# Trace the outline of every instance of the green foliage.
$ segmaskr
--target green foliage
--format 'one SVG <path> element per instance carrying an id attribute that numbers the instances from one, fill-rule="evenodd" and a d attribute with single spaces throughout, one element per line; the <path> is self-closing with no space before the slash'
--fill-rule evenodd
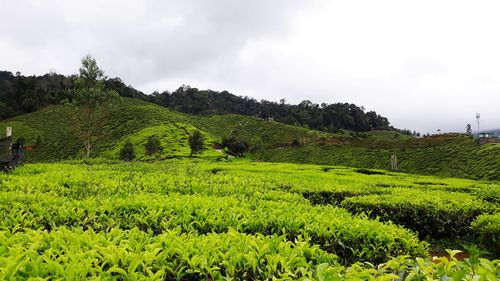
<path id="1" fill-rule="evenodd" d="M 411 260 L 404 257 L 399 257 L 392 260 L 383 265 L 379 266 L 378 271 L 380 271 L 394 274 L 392 278 L 382 279 L 380 280 L 472 280 L 496 280 L 500 273 L 500 260 L 495 260 L 491 261 L 480 257 L 476 251 L 470 251 L 471 256 L 463 261 L 458 260 L 457 255 L 462 251 L 452 250 L 447 250 L 448 257 L 432 257 L 432 259 L 424 258 L 418 258 Z"/>
<path id="2" fill-rule="evenodd" d="M 497 212 L 493 214 L 484 214 L 479 216 L 472 224 L 472 229 L 477 238 L 486 249 L 495 254 L 498 255 L 500 254 L 500 212 Z"/>
<path id="3" fill-rule="evenodd" d="M 365 112 L 363 107 L 347 103 L 323 104 L 319 105 L 307 100 L 295 105 L 265 101 L 259 102 L 253 99 L 240 97 L 226 91 L 218 92 L 210 90 L 200 90 L 184 85 L 172 93 L 167 92 L 147 95 L 127 85 L 119 78 L 108 79 L 97 65 L 96 60 L 89 55 L 82 59 L 82 64 L 80 71 L 81 84 L 76 80 L 74 75 L 66 76 L 51 73 L 40 76 L 33 76 L 25 77 L 19 73 L 14 76 L 11 72 L 0 71 L 0 120 L 35 111 L 50 105 L 55 105 L 66 102 L 72 99 L 71 90 L 77 85 L 83 85 L 88 88 L 93 87 L 96 80 L 102 80 L 105 89 L 117 92 L 121 97 L 131 97 L 154 103 L 181 112 L 198 115 L 231 114 L 238 114 L 257 117 L 262 120 L 270 118 L 282 123 L 326 131 L 333 131 L 339 128 L 344 128 L 357 131 L 368 131 L 374 129 L 390 129 L 389 120 L 373 111 Z"/>
<path id="4" fill-rule="evenodd" d="M 46 228 L 50 229 L 62 226 L 79 227 L 101 231 L 114 227 L 129 229 L 136 227 L 143 231 L 158 234 L 169 229 L 180 227 L 183 231 L 204 234 L 213 232 L 222 233 L 232 227 L 248 234 L 285 235 L 292 241 L 300 236 L 309 237 L 311 242 L 340 256 L 343 263 L 364 260 L 375 262 L 385 261 L 387 257 L 405 253 L 413 256 L 425 254 L 425 247 L 412 234 L 403 229 L 390 224 L 383 224 L 376 221 L 371 221 L 362 216 L 354 216 L 342 209 L 327 207 L 312 207 L 306 204 L 294 204 L 290 202 L 275 202 L 267 200 L 250 200 L 247 204 L 230 197 L 197 196 L 193 195 L 138 195 L 116 198 L 96 200 L 90 197 L 83 200 L 66 199 L 63 203 L 48 196 L 23 196 L 19 194 L 1 194 L 2 206 L 0 210 L 5 218 L 1 226 L 11 228 L 17 225 L 34 229 Z M 39 216 L 36 220 L 19 220 L 17 214 L 25 214 L 23 218 Z M 20 200 L 26 202 L 29 206 L 21 206 Z M 35 214 L 36 210 L 45 210 L 44 212 Z M 8 211 L 11 215 L 6 217 Z"/>
<path id="5" fill-rule="evenodd" d="M 0 230 L 0 247 L 18 249 L 16 253 L 0 252 L 0 279 L 7 279 L 17 277 L 30 277 L 74 279 L 82 280 L 88 278 L 117 279 L 192 280 L 232 278 L 262 280 L 272 277 L 279 278 L 312 278 L 317 265 L 325 263 L 334 266 L 338 266 L 335 255 L 326 253 L 315 246 L 310 246 L 306 240 L 300 239 L 295 242 L 287 241 L 284 236 L 247 235 L 231 229 L 226 233 L 219 234 L 197 235 L 193 233 L 183 233 L 176 228 L 155 236 L 137 229 L 127 230 L 111 229 L 105 233 L 98 233 L 76 229 L 70 230 L 63 227 L 50 232 L 31 230 L 26 232 L 12 233 Z"/>
<path id="6" fill-rule="evenodd" d="M 275 102 L 264 101 L 259 102 L 253 99 L 239 97 L 226 91 L 220 92 L 209 90 L 201 90 L 184 85 L 172 93 L 167 92 L 153 96 L 152 101 L 179 111 L 190 114 L 203 115 L 218 114 L 222 115 L 227 114 L 238 114 L 256 117 L 269 120 L 275 120 L 290 125 L 295 125 L 309 128 L 317 130 L 328 131 L 328 128 L 343 128 L 358 131 L 368 131 L 372 129 L 389 129 L 389 122 L 386 118 L 379 115 L 375 111 L 364 112 L 364 109 L 353 104 L 343 103 L 328 104 L 324 103 L 320 105 L 315 104 L 307 99 L 296 105 L 291 105 L 284 102 L 279 103 Z"/>
<path id="7" fill-rule="evenodd" d="M 196 130 L 189 136 L 188 141 L 191 152 L 191 155 L 195 155 L 201 153 L 204 148 L 204 139 L 200 131 L 198 130 Z"/>
<path id="8" fill-rule="evenodd" d="M 436 239 L 447 238 L 460 239 L 473 237 L 470 227 L 473 220 L 480 214 L 495 211 L 498 207 L 468 194 L 460 193 L 451 193 L 447 191 L 435 190 L 426 190 L 400 189 L 393 188 L 390 194 L 376 194 L 352 197 L 346 199 L 342 202 L 341 206 L 354 212 L 367 212 L 373 217 L 379 217 L 383 220 L 389 220 L 395 223 L 418 232 L 422 239 L 428 237 Z"/>
<path id="9" fill-rule="evenodd" d="M 81 140 L 86 151 L 86 158 L 90 157 L 90 154 L 95 145 L 96 140 L 102 133 L 102 127 L 105 119 L 109 112 L 108 107 L 115 104 L 120 100 L 117 92 L 105 89 L 104 84 L 104 73 L 97 65 L 96 61 L 88 55 L 82 59 L 82 65 L 80 69 L 80 75 L 76 80 L 76 88 L 72 93 L 71 97 L 72 101 L 71 105 L 74 107 L 73 116 L 73 124 L 74 134 Z"/>
<path id="10" fill-rule="evenodd" d="M 153 135 L 147 138 L 147 141 L 145 145 L 145 151 L 146 155 L 152 155 L 156 153 L 160 153 L 163 151 L 163 147 L 160 140 L 157 136 Z"/>
<path id="11" fill-rule="evenodd" d="M 305 129 L 243 116 L 232 115 L 205 117 L 194 117 L 169 110 L 160 106 L 134 99 L 125 98 L 118 106 L 108 108 L 107 117 L 103 120 L 99 135 L 95 138 L 94 147 L 91 156 L 98 156 L 117 159 L 121 148 L 126 140 L 130 139 L 136 147 L 137 159 L 145 160 L 181 157 L 186 157 L 190 155 L 190 149 L 188 143 L 188 137 L 194 129 L 199 129 L 205 140 L 205 148 L 199 157 L 210 158 L 222 158 L 223 154 L 210 147 L 211 143 L 216 142 L 220 143 L 222 138 L 239 122 L 250 122 L 237 132 L 243 139 L 247 139 L 252 143 L 257 143 L 261 140 L 264 148 L 281 144 L 286 145 L 291 142 L 293 138 L 308 138 L 312 140 L 323 134 Z M 19 116 L 12 119 L 0 122 L 0 130 L 5 130 L 5 126 L 13 126 L 14 137 L 25 136 L 27 145 L 33 145 L 38 135 L 42 136 L 44 142 L 43 147 L 27 154 L 27 161 L 54 161 L 64 159 L 73 159 L 83 156 L 79 139 L 74 136 L 74 125 L 71 118 L 75 110 L 72 106 L 60 105 L 49 107 L 35 113 Z M 147 156 L 144 148 L 147 137 L 152 135 L 158 136 L 164 148 L 163 152 L 151 156 Z"/>
<path id="12" fill-rule="evenodd" d="M 244 155 L 250 148 L 250 146 L 247 141 L 241 139 L 234 136 L 230 136 L 222 139 L 222 148 L 227 149 L 227 151 L 231 154 L 235 156 L 244 156 Z"/>
<path id="13" fill-rule="evenodd" d="M 500 144 L 493 144 L 478 145 L 471 139 L 467 137 L 461 137 L 413 139 L 404 140 L 398 136 L 399 141 L 390 141 L 386 139 L 369 138 L 362 140 L 356 140 L 348 144 L 314 144 L 293 148 L 281 148 L 262 151 L 254 155 L 256 159 L 264 161 L 277 162 L 308 163 L 326 165 L 339 165 L 363 168 L 390 169 L 390 156 L 394 153 L 397 157 L 399 171 L 420 174 L 436 175 L 450 177 L 459 177 L 500 181 Z"/>
<path id="14" fill-rule="evenodd" d="M 36 138 L 34 146 L 36 149 L 40 149 L 42 146 L 43 140 L 42 142 L 42 138 L 39 134 Z"/>
<path id="15" fill-rule="evenodd" d="M 480 258 L 480 249 L 466 248 L 471 256 L 460 262 L 456 256 L 459 251 L 449 251 L 449 259 L 444 257 L 428 258 L 427 243 L 419 241 L 414 233 L 392 223 L 373 220 L 362 214 L 352 214 L 337 206 L 320 206 L 303 197 L 306 192 L 334 199 L 323 204 L 344 205 L 352 202 L 378 200 L 384 209 L 399 205 L 398 213 L 385 215 L 382 220 L 412 211 L 437 229 L 448 223 L 444 218 L 463 221 L 473 210 L 498 214 L 496 201 L 481 201 L 496 197 L 500 190 L 497 183 L 420 176 L 389 172 L 374 174 L 357 173 L 356 169 L 343 167 L 247 162 L 211 162 L 200 159 L 192 161 L 133 162 L 126 164 L 104 159 L 90 160 L 48 164 L 27 164 L 8 175 L 0 174 L 0 279 L 58 278 L 63 279 L 88 279 L 92 278 L 137 280 L 142 279 L 234 279 L 267 280 L 272 279 L 329 280 L 494 280 L 499 275 L 500 261 Z M 495 219 L 482 214 L 473 225 L 473 232 L 497 234 Z M 488 249 L 495 256 L 495 249 L 490 245 Z"/>
<path id="16" fill-rule="evenodd" d="M 83 86 L 86 88 L 94 88 L 99 81 L 101 81 L 105 78 L 104 71 L 98 67 L 96 60 L 90 55 L 86 55 L 81 61 L 82 64 L 79 70 L 80 76 L 81 81 L 78 82 L 85 84 Z"/>
<path id="17" fill-rule="evenodd" d="M 227 114 L 229 115 L 212 116 L 208 117 L 196 117 L 196 121 L 200 128 L 212 133 L 221 139 L 228 136 L 228 134 L 232 132 L 231 136 L 233 136 L 251 143 L 261 140 L 265 148 L 283 146 L 288 146 L 294 138 L 301 139 L 307 139 L 312 142 L 317 140 L 325 136 L 329 136 L 329 134 L 323 132 L 315 131 L 300 127 L 265 121 L 261 119 L 238 115 Z"/>
<path id="18" fill-rule="evenodd" d="M 127 140 L 120 151 L 119 158 L 124 161 L 131 161 L 135 159 L 136 157 L 135 152 L 135 148 L 131 141 L 129 140 Z"/>
<path id="19" fill-rule="evenodd" d="M 247 280 L 290 279 L 313 280 L 390 280 L 402 278 L 402 280 L 449 280 L 495 280 L 499 273 L 500 260 L 491 261 L 474 255 L 464 261 L 457 260 L 455 256 L 459 251 L 449 251 L 451 258 L 418 258 L 414 260 L 406 256 L 400 256 L 378 266 L 367 263 L 357 263 L 347 267 L 337 264 L 335 255 L 329 254 L 314 246 L 309 245 L 307 239 L 299 239 L 293 242 L 287 241 L 284 236 L 247 235 L 232 229 L 223 234 L 197 235 L 193 233 L 183 233 L 176 229 L 168 231 L 156 236 L 135 229 L 129 230 L 110 229 L 107 233 L 98 233 L 76 229 L 72 230 L 62 227 L 50 232 L 31 230 L 14 233 L 7 231 L 0 231 L 0 249 L 12 249 L 8 251 L 0 251 L 0 279 L 57 278 L 71 280 L 96 278 L 108 280 L 122 279 L 127 280 L 219 280 L 226 279 Z"/>
<path id="20" fill-rule="evenodd" d="M 5 227 L 21 226 L 36 229 L 43 228 L 50 229 L 61 226 L 78 227 L 100 231 L 115 227 L 126 229 L 137 227 L 146 232 L 160 233 L 177 226 L 188 232 L 194 231 L 198 233 L 225 232 L 231 227 L 250 234 L 260 233 L 268 235 L 285 233 L 292 241 L 299 236 L 310 238 L 313 243 L 340 256 L 343 263 L 360 260 L 383 261 L 389 256 L 395 256 L 400 254 L 421 255 L 425 253 L 425 244 L 420 243 L 413 234 L 392 224 L 369 220 L 363 216 L 351 215 L 345 210 L 329 206 L 313 206 L 296 194 L 276 191 L 269 179 L 252 176 L 247 172 L 242 176 L 228 176 L 225 172 L 213 173 L 208 170 L 198 170 L 190 165 L 179 170 L 169 165 L 135 163 L 131 165 L 38 165 L 26 166 L 15 172 L 19 174 L 7 182 L 0 197 L 2 202 L 0 216 Z M 20 217 L 38 218 L 21 220 L 15 214 L 26 214 Z M 19 192 L 19 186 L 35 196 Z M 46 182 L 41 186 L 34 183 Z"/>
<path id="21" fill-rule="evenodd" d="M 190 156 L 190 150 L 188 142 L 189 136 L 196 128 L 189 124 L 184 122 L 166 122 L 161 125 L 150 126 L 135 132 L 129 134 L 128 137 L 120 139 L 111 149 L 102 153 L 103 156 L 114 159 L 118 157 L 119 153 L 119 148 L 129 139 L 135 146 L 137 159 L 142 160 L 166 159 L 180 157 L 186 157 Z M 158 138 L 163 149 L 161 152 L 151 155 L 147 155 L 145 147 L 148 139 L 152 134 Z M 204 150 L 199 155 L 199 157 L 208 158 L 221 158 L 224 156 L 222 153 L 215 151 L 206 145 Z M 207 144 L 208 143 L 214 142 L 214 138 L 206 132 L 202 132 Z"/>

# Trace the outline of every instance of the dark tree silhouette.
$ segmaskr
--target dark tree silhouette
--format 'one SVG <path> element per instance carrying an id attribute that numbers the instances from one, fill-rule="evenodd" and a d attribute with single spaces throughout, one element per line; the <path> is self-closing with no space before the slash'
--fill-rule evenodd
<path id="1" fill-rule="evenodd" d="M 204 139 L 200 131 L 199 130 L 195 130 L 188 138 L 189 148 L 190 146 L 191 152 L 191 156 L 197 154 L 198 154 L 203 151 L 204 147 Z"/>
<path id="2" fill-rule="evenodd" d="M 127 140 L 123 147 L 121 149 L 119 153 L 119 158 L 124 161 L 131 161 L 135 159 L 136 157 L 135 152 L 135 148 L 131 141 L 129 140 Z"/>
<path id="3" fill-rule="evenodd" d="M 152 155 L 156 153 L 160 153 L 163 151 L 163 147 L 162 146 L 159 138 L 153 135 L 154 136 L 149 136 L 145 145 L 145 149 L 146 155 Z"/>

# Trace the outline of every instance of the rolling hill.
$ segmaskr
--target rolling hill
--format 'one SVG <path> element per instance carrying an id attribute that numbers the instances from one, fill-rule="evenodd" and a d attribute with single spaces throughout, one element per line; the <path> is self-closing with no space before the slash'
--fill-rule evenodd
<path id="1" fill-rule="evenodd" d="M 231 114 L 207 116 L 194 116 L 174 111 L 155 104 L 132 98 L 124 98 L 124 102 L 111 111 L 96 142 L 92 156 L 117 159 L 119 151 L 127 139 L 134 143 L 138 160 L 158 160 L 176 157 L 185 157 L 189 155 L 187 140 L 189 133 L 196 129 L 200 130 L 205 138 L 206 150 L 199 156 L 207 158 L 222 158 L 227 156 L 213 145 L 232 133 L 245 140 L 253 146 L 262 148 L 250 156 L 254 159 L 260 161 L 305 163 L 349 166 L 363 168 L 389 169 L 389 159 L 393 153 L 398 157 L 399 171 L 411 173 L 493 180 L 500 180 L 500 144 L 477 145 L 472 138 L 461 135 L 446 135 L 423 138 L 413 138 L 396 132 L 374 131 L 367 133 L 354 133 L 347 130 L 341 134 L 330 134 L 252 117 Z M 34 145 L 40 138 L 42 143 L 27 153 L 27 161 L 53 161 L 83 157 L 83 146 L 73 135 L 69 106 L 57 105 L 32 113 L 22 115 L 0 122 L 0 131 L 4 131 L 6 126 L 12 126 L 14 130 L 14 138 L 24 136 L 27 145 Z M 165 149 L 161 154 L 146 156 L 144 150 L 146 138 L 153 135 L 157 136 Z"/>
<path id="2" fill-rule="evenodd" d="M 352 142 L 348 145 L 340 144 L 330 144 L 326 143 L 312 144 L 296 148 L 273 149 L 257 154 L 256 158 L 263 161 L 322 164 L 351 166 L 365 168 L 390 169 L 390 158 L 392 154 L 396 155 L 398 162 L 398 170 L 403 172 L 419 174 L 426 174 L 450 177 L 457 177 L 500 181 L 500 143 L 492 143 L 481 145 L 477 144 L 471 137 L 458 135 L 456 136 L 437 136 L 420 139 L 394 140 L 387 140 L 383 141 L 369 138 Z"/>
<path id="3" fill-rule="evenodd" d="M 124 142 L 129 138 L 135 145 L 139 159 L 147 160 L 152 158 L 145 156 L 143 146 L 148 136 L 153 135 L 159 137 L 165 149 L 163 153 L 154 157 L 160 159 L 172 157 L 181 157 L 190 155 L 187 143 L 188 134 L 195 129 L 199 129 L 205 137 L 206 151 L 200 156 L 207 157 L 225 156 L 210 146 L 214 142 L 220 142 L 223 137 L 227 136 L 232 132 L 252 143 L 261 143 L 263 147 L 271 147 L 289 143 L 294 139 L 301 138 L 317 139 L 328 134 L 252 117 L 236 115 L 228 115 L 207 117 L 193 116 L 173 111 L 161 106 L 136 99 L 126 98 L 122 104 L 112 109 L 95 144 L 95 148 L 92 155 L 116 158 L 119 150 Z M 48 107 L 39 111 L 14 117 L 0 122 L 0 129 L 3 133 L 6 126 L 13 126 L 13 138 L 24 137 L 27 145 L 35 145 L 37 138 L 41 138 L 41 145 L 34 147 L 33 151 L 27 153 L 27 160 L 32 161 L 53 161 L 83 156 L 83 147 L 79 140 L 75 138 L 72 131 L 71 112 L 71 107 L 62 105 Z"/>

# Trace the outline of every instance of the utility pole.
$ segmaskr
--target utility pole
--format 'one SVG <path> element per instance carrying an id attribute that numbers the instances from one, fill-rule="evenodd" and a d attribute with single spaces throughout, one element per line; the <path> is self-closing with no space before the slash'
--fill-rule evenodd
<path id="1" fill-rule="evenodd" d="M 478 133 L 479 135 L 480 129 L 480 113 L 476 113 L 477 125 Z"/>

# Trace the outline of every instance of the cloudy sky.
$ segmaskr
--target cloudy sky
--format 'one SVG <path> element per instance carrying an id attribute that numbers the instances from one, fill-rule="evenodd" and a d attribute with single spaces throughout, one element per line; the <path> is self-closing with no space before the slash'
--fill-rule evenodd
<path id="1" fill-rule="evenodd" d="M 394 126 L 423 132 L 450 131 L 464 131 L 466 123 L 476 124 L 475 113 L 481 112 L 481 128 L 500 128 L 500 1 L 421 1 L 375 1 L 263 0 L 241 1 L 232 0 L 136 1 L 80 1 L 0 0 L 0 69 L 20 72 L 25 75 L 43 74 L 52 69 L 63 74 L 77 73 L 83 55 L 92 54 L 109 77 L 119 77 L 127 83 L 148 94 L 154 91 L 174 90 L 184 83 L 201 89 L 228 90 L 234 94 L 275 101 L 284 98 L 291 104 L 307 99 L 317 103 L 351 102 L 388 117 Z"/>

